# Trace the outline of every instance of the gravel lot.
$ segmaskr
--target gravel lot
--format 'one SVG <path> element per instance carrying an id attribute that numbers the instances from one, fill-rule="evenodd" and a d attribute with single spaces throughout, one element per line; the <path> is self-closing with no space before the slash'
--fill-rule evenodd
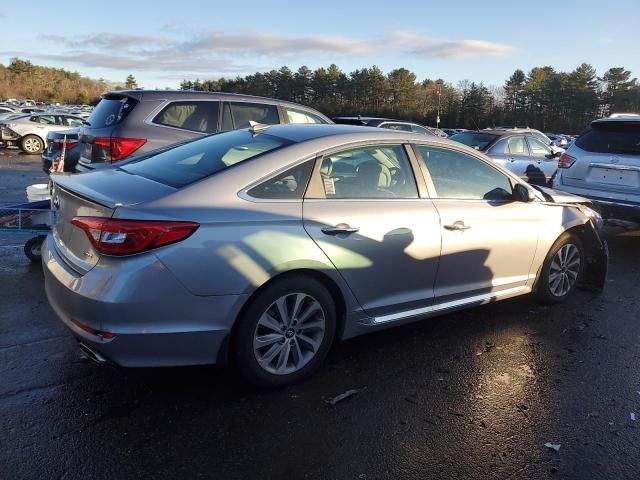
<path id="1" fill-rule="evenodd" d="M 637 479 L 640 467 L 640 232 L 608 231 L 611 255 L 610 276 L 603 295 L 580 292 L 559 307 L 541 307 L 528 298 L 517 298 L 336 344 L 323 368 L 306 382 L 276 391 L 257 392 L 241 384 L 231 370 L 212 368 L 152 369 L 130 370 L 97 366 L 80 358 L 73 338 L 52 313 L 44 293 L 41 267 L 29 263 L 21 251 L 24 236 L 0 236 L 0 479 L 292 478 L 333 479 L 423 478 L 462 479 L 506 478 Z M 26 185 L 46 181 L 38 159 L 0 149 L 0 205 L 22 202 Z M 357 393 L 331 407 L 326 401 L 353 388 Z M 548 442 L 561 445 L 559 451 L 544 446 Z"/>

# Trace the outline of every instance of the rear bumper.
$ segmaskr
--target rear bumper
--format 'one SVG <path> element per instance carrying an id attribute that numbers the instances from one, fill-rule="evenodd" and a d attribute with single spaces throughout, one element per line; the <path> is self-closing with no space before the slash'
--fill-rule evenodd
<path id="1" fill-rule="evenodd" d="M 118 270 L 116 263 L 125 263 L 111 258 L 101 262 L 83 276 L 68 267 L 49 236 L 42 246 L 42 254 L 46 294 L 55 313 L 83 344 L 106 360 L 125 367 L 157 367 L 224 363 L 226 359 L 226 342 L 234 322 L 248 295 L 196 296 L 188 292 L 152 254 L 139 257 L 134 269 Z"/>
<path id="2" fill-rule="evenodd" d="M 601 190 L 594 190 L 564 185 L 559 175 L 554 182 L 553 188 L 587 198 L 593 203 L 604 218 L 614 218 L 623 220 L 640 221 L 640 195 L 632 195 L 618 194 L 614 192 L 609 192 Z"/>

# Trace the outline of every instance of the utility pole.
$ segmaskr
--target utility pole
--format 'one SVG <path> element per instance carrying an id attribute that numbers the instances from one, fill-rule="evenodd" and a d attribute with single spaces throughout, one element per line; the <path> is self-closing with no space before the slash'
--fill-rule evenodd
<path id="1" fill-rule="evenodd" d="M 438 100 L 437 109 L 436 128 L 439 128 L 440 118 L 441 98 L 441 84 L 438 84 L 437 90 Z"/>

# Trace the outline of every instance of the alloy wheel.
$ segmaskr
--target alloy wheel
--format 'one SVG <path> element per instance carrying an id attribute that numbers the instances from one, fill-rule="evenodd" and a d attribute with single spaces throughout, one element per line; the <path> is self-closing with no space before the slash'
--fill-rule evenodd
<path id="1" fill-rule="evenodd" d="M 580 270 L 581 262 L 581 256 L 578 247 L 573 244 L 569 243 L 562 246 L 556 253 L 550 265 L 548 281 L 550 290 L 553 295 L 557 297 L 565 296 L 573 287 L 577 281 Z"/>
<path id="2" fill-rule="evenodd" d="M 317 353 L 322 343 L 326 328 L 325 313 L 320 303 L 313 297 L 304 293 L 290 293 L 279 298 L 268 307 L 261 316 L 255 329 L 253 343 L 254 355 L 260 367 L 271 374 L 282 375 L 294 373 L 309 363 Z"/>
<path id="3" fill-rule="evenodd" d="M 38 152 L 41 148 L 41 142 L 38 138 L 30 137 L 25 140 L 23 145 L 25 150 L 29 153 L 34 153 Z"/>

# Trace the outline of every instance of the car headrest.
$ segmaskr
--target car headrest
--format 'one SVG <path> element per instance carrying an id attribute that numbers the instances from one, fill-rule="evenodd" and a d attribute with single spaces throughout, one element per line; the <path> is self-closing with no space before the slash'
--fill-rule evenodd
<path id="1" fill-rule="evenodd" d="M 327 177 L 331 176 L 333 169 L 333 163 L 331 159 L 329 158 L 324 158 L 321 165 L 320 170 L 321 175 Z"/>

